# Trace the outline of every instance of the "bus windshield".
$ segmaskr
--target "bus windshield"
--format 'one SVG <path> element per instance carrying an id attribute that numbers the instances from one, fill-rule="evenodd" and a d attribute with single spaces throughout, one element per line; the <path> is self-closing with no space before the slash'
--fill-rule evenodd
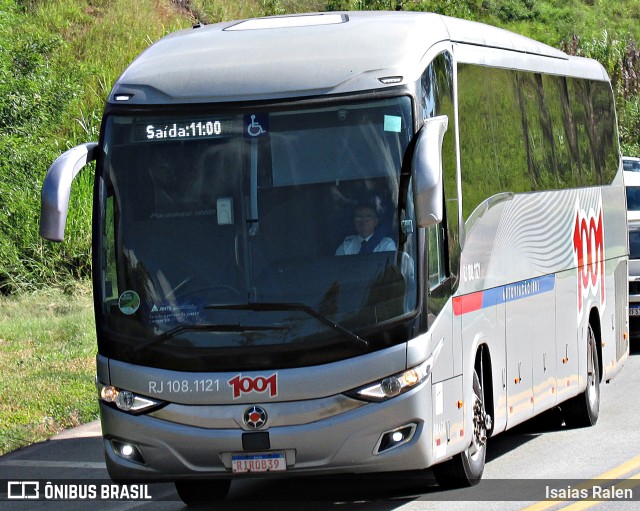
<path id="1" fill-rule="evenodd" d="M 107 356 L 152 366 L 192 371 L 300 366 L 333 361 L 407 340 L 375 334 L 378 323 L 387 324 L 413 311 L 417 303 L 413 209 L 407 175 L 401 172 L 404 154 L 414 129 L 409 96 L 294 110 L 231 113 L 201 112 L 176 115 L 112 115 L 107 118 L 104 135 L 104 157 L 100 164 L 102 231 L 99 241 L 101 307 L 97 314 L 100 351 Z"/>

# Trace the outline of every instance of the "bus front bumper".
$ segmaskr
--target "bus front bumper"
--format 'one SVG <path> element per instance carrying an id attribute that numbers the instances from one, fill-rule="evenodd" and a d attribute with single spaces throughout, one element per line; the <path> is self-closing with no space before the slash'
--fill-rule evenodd
<path id="1" fill-rule="evenodd" d="M 433 464 L 431 426 L 431 384 L 425 384 L 407 393 L 382 403 L 368 403 L 355 409 L 310 423 L 299 425 L 281 425 L 261 430 L 261 439 L 255 444 L 248 435 L 256 435 L 239 428 L 216 429 L 183 424 L 145 415 L 133 416 L 105 405 L 100 404 L 106 462 L 110 477 L 115 480 L 161 480 L 221 478 L 239 477 L 249 475 L 317 475 L 395 471 L 423 469 Z M 286 459 L 285 471 L 237 473 L 232 470 L 232 458 L 254 454 L 260 457 L 275 452 Z M 392 439 L 401 437 L 397 443 Z M 399 431 L 401 435 L 392 435 Z"/>

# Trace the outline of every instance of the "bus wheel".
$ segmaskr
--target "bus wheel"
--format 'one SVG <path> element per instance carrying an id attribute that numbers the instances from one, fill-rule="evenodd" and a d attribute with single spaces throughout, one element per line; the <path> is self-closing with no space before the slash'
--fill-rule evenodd
<path id="1" fill-rule="evenodd" d="M 439 486 L 447 488 L 455 488 L 471 486 L 479 483 L 485 466 L 487 433 L 491 426 L 491 418 L 486 414 L 483 391 L 478 374 L 474 370 L 473 381 L 474 400 L 473 409 L 473 437 L 470 446 L 464 451 L 456 455 L 450 460 L 434 466 L 433 471 Z"/>
<path id="2" fill-rule="evenodd" d="M 587 332 L 587 385 L 585 391 L 581 394 L 571 399 L 561 406 L 565 422 L 567 426 L 576 428 L 592 426 L 597 422 L 599 414 L 600 394 L 600 378 L 598 352 L 596 338 L 591 324 L 589 324 Z"/>
<path id="3" fill-rule="evenodd" d="M 207 502 L 216 501 L 225 499 L 229 491 L 231 482 L 229 479 L 213 479 L 211 480 L 180 480 L 174 482 L 178 495 L 183 502 L 188 505 L 201 505 Z"/>

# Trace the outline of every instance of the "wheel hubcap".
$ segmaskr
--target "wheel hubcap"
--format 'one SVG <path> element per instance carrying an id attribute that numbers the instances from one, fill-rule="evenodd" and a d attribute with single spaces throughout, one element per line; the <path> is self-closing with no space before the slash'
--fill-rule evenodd
<path id="1" fill-rule="evenodd" d="M 474 400 L 473 415 L 474 432 L 470 454 L 473 456 L 480 452 L 485 447 L 487 439 L 487 431 L 491 424 L 491 419 L 489 415 L 485 413 L 482 400 L 476 395 Z"/>

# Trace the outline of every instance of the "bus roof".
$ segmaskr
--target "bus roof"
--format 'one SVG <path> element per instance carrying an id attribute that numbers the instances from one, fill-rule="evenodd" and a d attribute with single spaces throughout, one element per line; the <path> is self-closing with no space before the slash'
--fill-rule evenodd
<path id="1" fill-rule="evenodd" d="M 557 49 L 508 31 L 483 24 L 428 13 L 406 12 L 370 12 L 334 12 L 261 18 L 199 26 L 170 34 L 149 47 L 128 67 L 115 84 L 109 99 L 110 103 L 156 104 L 197 103 L 280 99 L 371 90 L 408 83 L 417 79 L 428 50 L 437 43 L 447 41 L 480 47 L 498 48 L 529 55 L 539 55 L 564 61 L 573 59 Z"/>

